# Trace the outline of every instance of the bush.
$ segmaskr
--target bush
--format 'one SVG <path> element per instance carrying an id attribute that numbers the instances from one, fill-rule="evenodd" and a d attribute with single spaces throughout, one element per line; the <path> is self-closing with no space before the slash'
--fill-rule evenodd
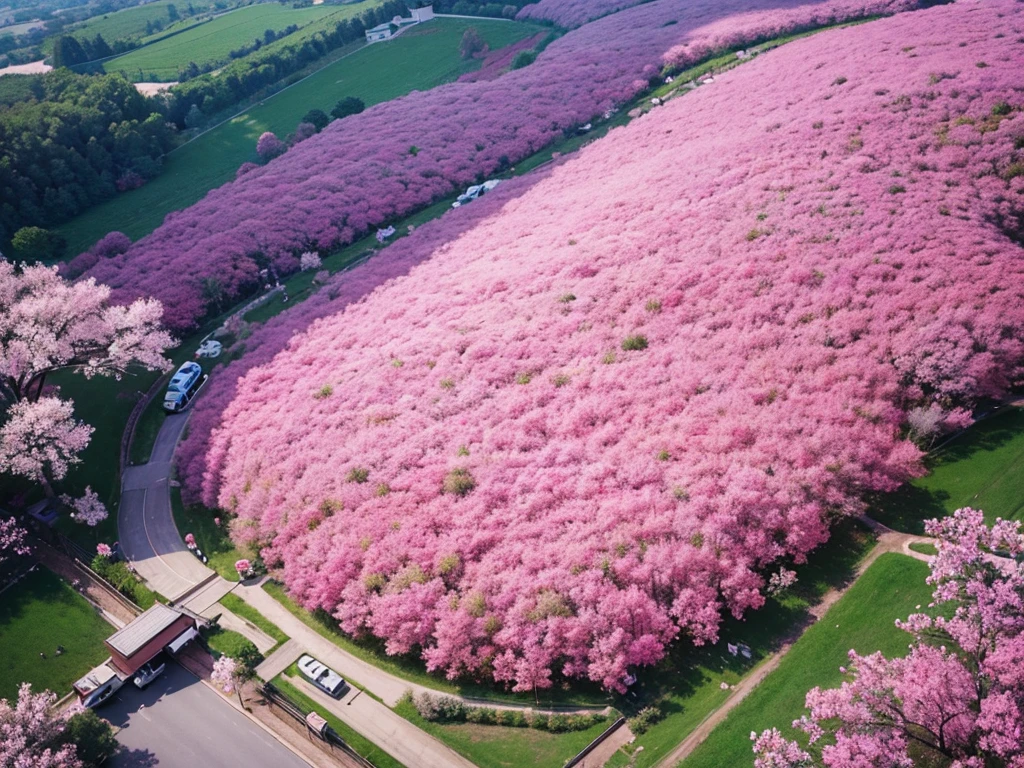
<path id="1" fill-rule="evenodd" d="M 420 715 L 426 720 L 434 722 L 461 722 L 467 719 L 468 710 L 464 703 L 455 697 L 447 696 L 437 696 L 424 692 L 415 697 L 414 703 Z"/>
<path id="2" fill-rule="evenodd" d="M 365 104 L 361 99 L 349 96 L 339 100 L 331 112 L 331 116 L 336 119 L 341 119 L 348 116 L 361 113 L 365 110 Z"/>
<path id="3" fill-rule="evenodd" d="M 627 721 L 630 729 L 634 735 L 640 735 L 646 732 L 649 728 L 662 719 L 663 714 L 659 707 L 651 706 L 642 709 Z"/>
<path id="4" fill-rule="evenodd" d="M 459 496 L 464 496 L 475 488 L 475 481 L 469 471 L 464 468 L 457 468 L 450 471 L 445 477 L 443 484 L 443 492 L 453 494 Z"/>
<path id="5" fill-rule="evenodd" d="M 530 50 L 522 50 L 517 53 L 513 59 L 510 68 L 513 70 L 521 69 L 533 63 L 537 57 L 536 51 Z"/>
<path id="6" fill-rule="evenodd" d="M 624 351 L 637 351 L 646 349 L 648 346 L 648 341 L 644 335 L 632 335 L 624 339 L 621 346 Z"/>

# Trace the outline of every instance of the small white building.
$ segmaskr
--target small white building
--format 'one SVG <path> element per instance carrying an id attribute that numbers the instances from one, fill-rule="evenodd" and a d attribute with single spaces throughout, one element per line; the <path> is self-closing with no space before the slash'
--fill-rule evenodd
<path id="1" fill-rule="evenodd" d="M 416 22 L 420 23 L 428 21 L 436 17 L 435 16 L 431 5 L 430 5 L 419 8 L 414 8 L 410 10 L 412 17 Z"/>
<path id="2" fill-rule="evenodd" d="M 369 29 L 365 32 L 367 42 L 370 43 L 388 39 L 393 36 L 392 24 L 390 22 L 381 24 Z"/>

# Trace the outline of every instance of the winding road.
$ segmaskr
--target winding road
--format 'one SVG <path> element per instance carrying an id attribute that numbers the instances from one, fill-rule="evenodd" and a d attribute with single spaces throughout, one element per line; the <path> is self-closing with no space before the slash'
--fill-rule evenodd
<path id="1" fill-rule="evenodd" d="M 202 564 L 186 547 L 175 525 L 170 503 L 170 483 L 173 453 L 186 425 L 187 413 L 167 416 L 159 432 L 148 464 L 127 468 L 122 479 L 122 495 L 118 515 L 118 532 L 122 550 L 151 589 L 173 601 L 201 583 L 214 576 L 214 572 Z"/>

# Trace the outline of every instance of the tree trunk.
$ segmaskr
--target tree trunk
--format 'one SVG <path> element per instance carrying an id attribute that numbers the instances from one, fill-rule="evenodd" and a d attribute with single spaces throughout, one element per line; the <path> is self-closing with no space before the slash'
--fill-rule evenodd
<path id="1" fill-rule="evenodd" d="M 51 500 L 56 500 L 57 496 L 50 482 L 46 476 L 45 472 L 41 471 L 39 474 L 38 479 L 42 487 L 47 498 Z"/>

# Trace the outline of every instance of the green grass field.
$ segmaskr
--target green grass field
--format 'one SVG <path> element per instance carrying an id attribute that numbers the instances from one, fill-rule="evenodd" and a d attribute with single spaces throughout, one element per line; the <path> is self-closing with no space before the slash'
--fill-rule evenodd
<path id="1" fill-rule="evenodd" d="M 876 498 L 871 515 L 895 529 L 917 533 L 923 532 L 923 520 L 944 516 L 961 507 L 968 506 L 983 510 L 989 523 L 998 518 L 1024 520 L 1024 426 L 1024 408 L 1009 407 L 996 415 L 981 421 L 926 460 L 928 474 L 909 483 L 896 492 Z"/>
<path id="2" fill-rule="evenodd" d="M 835 687 L 843 680 L 839 668 L 847 662 L 847 651 L 852 648 L 863 654 L 880 650 L 889 657 L 906 653 L 910 636 L 894 626 L 895 619 L 905 617 L 930 600 L 931 590 L 924 581 L 929 569 L 924 563 L 899 554 L 888 553 L 882 555 L 840 601 L 823 618 L 805 633 L 772 673 L 738 706 L 682 764 L 682 768 L 742 768 L 754 765 L 749 734 L 775 726 L 792 739 L 796 734 L 790 723 L 804 713 L 805 693 L 814 686 Z"/>
<path id="3" fill-rule="evenodd" d="M 371 5 L 373 0 L 364 0 L 364 2 L 342 8 L 335 6 L 322 5 L 296 9 L 276 3 L 266 3 L 241 8 L 219 16 L 212 20 L 133 51 L 104 63 L 104 68 L 108 73 L 121 72 L 136 82 L 177 80 L 181 69 L 193 62 L 202 67 L 207 64 L 216 64 L 229 61 L 229 52 L 251 44 L 257 38 L 262 39 L 265 30 L 280 31 L 293 24 L 301 27 L 326 16 L 347 17 L 361 12 Z"/>
<path id="4" fill-rule="evenodd" d="M 180 16 L 185 16 L 190 0 L 154 0 L 156 1 L 91 18 L 73 28 L 70 33 L 79 39 L 93 39 L 98 33 L 110 44 L 119 39 L 140 38 L 146 34 L 147 23 L 162 22 L 166 28 L 172 25 L 167 6 L 175 5 Z M 191 0 L 191 4 L 198 13 L 213 8 L 213 0 Z M 52 41 L 48 40 L 43 49 L 49 51 L 52 46 Z"/>
<path id="5" fill-rule="evenodd" d="M 161 174 L 141 188 L 118 196 L 63 224 L 58 230 L 68 241 L 68 253 L 78 254 L 110 231 L 119 230 L 136 239 L 154 230 L 169 212 L 182 209 L 201 199 L 208 191 L 233 179 L 238 167 L 245 161 L 256 161 L 255 145 L 260 133 L 270 130 L 282 137 L 292 131 L 306 112 L 314 107 L 328 111 L 344 96 L 358 96 L 369 106 L 407 94 L 413 90 L 425 90 L 456 79 L 459 75 L 480 66 L 480 61 L 462 62 L 458 50 L 463 31 L 473 25 L 494 51 L 538 32 L 541 28 L 535 25 L 490 20 L 437 19 L 382 45 L 364 47 L 174 151 L 166 157 Z"/>
<path id="6" fill-rule="evenodd" d="M 874 538 L 857 523 L 850 521 L 836 528 L 830 542 L 811 555 L 807 564 L 797 567 L 798 582 L 791 590 L 768 600 L 765 606 L 741 621 L 725 619 L 720 634 L 721 640 L 717 645 L 698 649 L 684 643 L 674 644 L 665 660 L 654 668 L 638 672 L 638 684 L 632 688 L 638 698 L 624 697 L 622 707 L 628 716 L 645 706 L 658 706 L 665 717 L 636 739 L 633 748 L 644 747 L 633 758 L 634 768 L 647 768 L 656 764 L 668 754 L 709 715 L 727 700 L 729 692 L 721 690 L 721 682 L 735 685 L 775 651 L 784 639 L 809 621 L 808 610 L 830 589 L 846 583 L 854 574 L 856 566 L 874 547 Z M 752 659 L 727 654 L 726 643 L 743 643 L 751 647 Z M 620 752 L 610 765 L 621 766 L 629 765 L 629 758 Z"/>
<path id="7" fill-rule="evenodd" d="M 23 682 L 31 682 L 35 691 L 49 689 L 62 696 L 70 691 L 72 683 L 110 655 L 102 642 L 115 631 L 87 601 L 51 572 L 40 566 L 20 582 L 0 594 L 0 690 L 0 699 L 16 699 L 18 686 Z M 66 648 L 60 656 L 54 655 L 58 643 Z"/>
<path id="8" fill-rule="evenodd" d="M 456 724 L 442 724 L 424 720 L 410 701 L 402 701 L 395 708 L 396 712 L 481 768 L 560 768 L 606 729 L 611 724 L 611 720 L 593 726 L 587 730 L 564 733 L 553 733 L 536 729 L 464 723 Z"/>

